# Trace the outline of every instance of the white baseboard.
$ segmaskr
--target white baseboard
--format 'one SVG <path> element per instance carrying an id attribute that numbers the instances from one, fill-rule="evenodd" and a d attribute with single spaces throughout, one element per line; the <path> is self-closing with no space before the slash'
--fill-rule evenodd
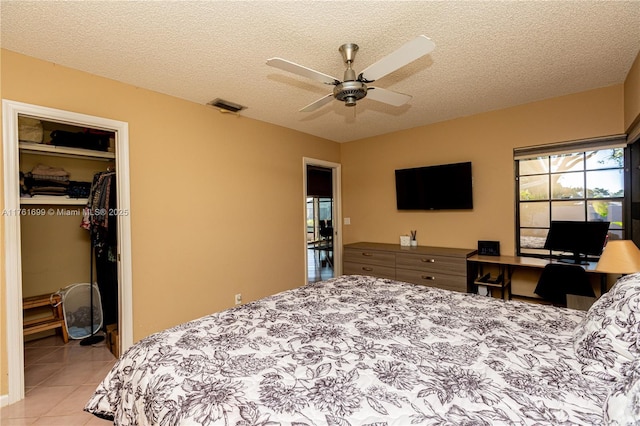
<path id="1" fill-rule="evenodd" d="M 4 407 L 4 406 L 8 405 L 9 397 L 9 395 L 7 394 L 3 395 L 0 395 L 0 407 Z"/>

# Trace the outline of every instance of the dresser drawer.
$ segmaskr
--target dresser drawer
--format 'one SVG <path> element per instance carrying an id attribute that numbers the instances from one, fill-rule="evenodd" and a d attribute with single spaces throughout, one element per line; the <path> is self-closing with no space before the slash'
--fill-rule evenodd
<path id="1" fill-rule="evenodd" d="M 363 250 L 345 249 L 344 252 L 344 263 L 360 263 L 372 265 L 378 265 L 391 268 L 395 268 L 395 259 L 396 257 L 394 253 L 383 252 Z"/>
<path id="2" fill-rule="evenodd" d="M 396 269 L 396 278 L 398 281 L 402 281 L 450 290 L 462 292 L 467 292 L 467 281 L 466 276 L 451 275 L 444 273 L 432 272 L 404 269 Z"/>
<path id="3" fill-rule="evenodd" d="M 344 261 L 343 273 L 346 275 L 368 275 L 382 278 L 395 279 L 396 271 L 394 267 L 383 266 L 371 264 L 355 262 L 348 262 Z"/>
<path id="4" fill-rule="evenodd" d="M 431 272 L 436 273 L 436 272 L 466 277 L 466 257 L 458 257 L 442 256 L 426 254 L 407 254 L 403 253 L 396 256 L 396 267 L 399 269 L 406 269 Z"/>

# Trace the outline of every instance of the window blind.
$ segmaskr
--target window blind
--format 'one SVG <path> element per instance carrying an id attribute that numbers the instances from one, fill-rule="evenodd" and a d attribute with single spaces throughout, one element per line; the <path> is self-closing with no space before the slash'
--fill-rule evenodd
<path id="1" fill-rule="evenodd" d="M 514 148 L 514 160 L 521 160 L 539 157 L 541 156 L 567 154 L 583 151 L 595 151 L 604 149 L 608 149 L 626 147 L 627 143 L 627 135 L 622 134 L 596 138 L 586 139 L 557 143 L 531 146 Z"/>

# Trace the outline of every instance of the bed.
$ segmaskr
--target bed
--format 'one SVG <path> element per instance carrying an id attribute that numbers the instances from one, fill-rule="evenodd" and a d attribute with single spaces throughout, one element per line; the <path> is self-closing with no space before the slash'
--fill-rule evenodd
<path id="1" fill-rule="evenodd" d="M 640 275 L 621 280 L 587 312 L 455 292 L 367 276 L 344 276 L 290 290 L 168 329 L 140 340 L 122 355 L 88 401 L 84 410 L 120 425 L 343 425 L 451 425 L 534 424 L 565 425 L 632 424 L 640 419 L 640 369 L 638 359 L 638 323 L 640 319 Z M 612 334 L 602 336 L 610 311 L 636 310 Z M 621 328 L 627 331 L 620 345 L 614 341 Z"/>

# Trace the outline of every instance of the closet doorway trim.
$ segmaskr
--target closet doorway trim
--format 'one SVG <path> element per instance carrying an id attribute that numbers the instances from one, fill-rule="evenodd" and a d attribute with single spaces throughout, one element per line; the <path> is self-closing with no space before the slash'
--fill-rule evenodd
<path id="1" fill-rule="evenodd" d="M 4 200 L 4 209 L 15 211 L 20 208 L 19 175 L 18 115 L 25 115 L 51 121 L 83 126 L 116 132 L 117 203 L 120 210 L 130 211 L 129 154 L 128 123 L 115 120 L 2 99 L 3 117 Z M 8 405 L 24 398 L 24 350 L 22 306 L 22 278 L 20 220 L 19 215 L 4 215 L 4 222 L 5 288 L 6 286 L 5 311 L 6 330 L 4 346 L 7 352 L 8 373 Z M 119 215 L 118 220 L 118 245 L 119 319 L 119 336 L 122 353 L 133 344 L 132 305 L 131 232 L 130 216 Z"/>

